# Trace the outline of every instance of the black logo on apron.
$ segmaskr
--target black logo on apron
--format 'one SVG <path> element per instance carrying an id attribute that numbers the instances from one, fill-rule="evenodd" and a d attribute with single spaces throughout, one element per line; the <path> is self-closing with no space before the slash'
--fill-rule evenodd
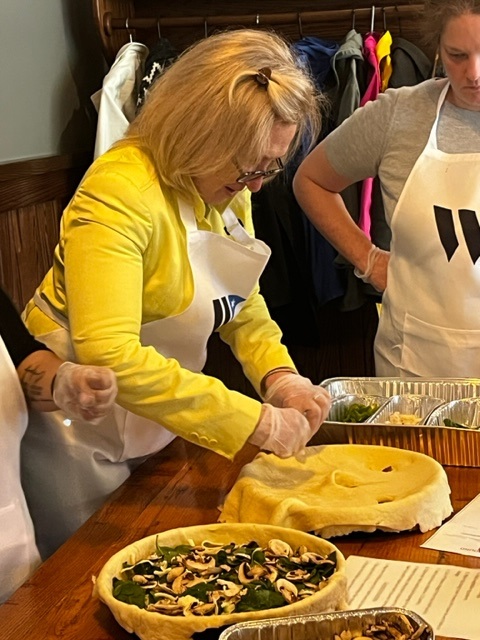
<path id="1" fill-rule="evenodd" d="M 439 234 L 440 240 L 445 251 L 448 261 L 450 261 L 459 245 L 454 226 L 452 210 L 441 206 L 434 205 L 435 220 Z M 468 250 L 474 265 L 480 256 L 480 225 L 475 211 L 467 209 L 459 209 L 458 212 L 460 223 Z"/>
<path id="2" fill-rule="evenodd" d="M 213 300 L 214 310 L 214 331 L 223 325 L 232 320 L 235 314 L 236 308 L 239 304 L 244 302 L 245 298 L 235 295 L 229 295 L 221 298 Z"/>

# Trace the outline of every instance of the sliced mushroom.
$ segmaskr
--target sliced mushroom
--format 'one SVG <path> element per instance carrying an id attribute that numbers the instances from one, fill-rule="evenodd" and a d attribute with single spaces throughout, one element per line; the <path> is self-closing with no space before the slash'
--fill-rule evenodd
<path id="1" fill-rule="evenodd" d="M 411 635 L 413 634 L 414 630 L 410 622 L 406 616 L 402 614 L 401 613 L 398 617 L 397 624 L 400 629 L 404 634 Z"/>
<path id="2" fill-rule="evenodd" d="M 188 588 L 200 583 L 204 583 L 206 581 L 202 578 L 198 577 L 193 577 L 192 575 L 192 577 L 184 582 L 185 586 Z M 183 575 L 182 578 L 184 577 Z"/>
<path id="3" fill-rule="evenodd" d="M 215 558 L 211 558 L 206 562 L 200 562 L 189 559 L 186 559 L 184 562 L 186 568 L 192 571 L 197 572 L 201 574 L 207 572 L 215 567 Z"/>
<path id="4" fill-rule="evenodd" d="M 243 588 L 243 585 L 238 585 L 230 581 L 219 579 L 216 583 L 222 587 L 222 591 L 220 593 L 228 597 L 232 597 L 238 595 Z"/>
<path id="5" fill-rule="evenodd" d="M 284 556 L 289 557 L 293 555 L 293 552 L 290 546 L 285 542 L 281 540 L 277 539 L 273 539 L 268 542 L 267 548 L 269 551 L 277 556 Z"/>
<path id="6" fill-rule="evenodd" d="M 257 564 L 254 564 L 250 566 L 249 574 L 255 579 L 259 579 L 267 575 L 268 571 L 269 570 L 265 567 L 261 565 Z"/>
<path id="7" fill-rule="evenodd" d="M 184 615 L 189 615 L 193 607 L 200 603 L 198 599 L 190 595 L 186 595 L 178 598 L 178 605 L 182 607 Z"/>
<path id="8" fill-rule="evenodd" d="M 275 587 L 282 595 L 287 602 L 291 603 L 296 601 L 298 596 L 298 590 L 295 584 L 285 579 L 281 578 L 275 583 Z"/>
<path id="9" fill-rule="evenodd" d="M 238 578 L 241 584 L 244 585 L 250 583 L 254 580 L 255 580 L 255 577 L 251 576 L 250 573 L 250 566 L 245 562 L 244 562 L 239 566 L 238 571 Z"/>
<path id="10" fill-rule="evenodd" d="M 274 565 L 267 564 L 265 565 L 266 573 L 265 577 L 272 583 L 274 583 L 277 579 L 278 575 L 278 571 Z"/>
<path id="11" fill-rule="evenodd" d="M 311 573 L 303 569 L 299 568 L 300 569 L 291 570 L 285 574 L 285 579 L 294 582 L 304 582 L 310 578 Z"/>
<path id="12" fill-rule="evenodd" d="M 168 583 L 174 582 L 174 580 L 180 576 L 185 572 L 185 568 L 181 565 L 170 569 L 170 570 L 167 574 L 167 578 L 166 578 Z"/>
<path id="13" fill-rule="evenodd" d="M 211 613 L 215 610 L 215 604 L 213 603 L 202 603 L 197 605 L 196 605 L 191 608 L 190 611 L 193 615 L 202 615 L 200 616 L 212 614 Z"/>
<path id="14" fill-rule="evenodd" d="M 411 640 L 416 640 L 420 638 L 425 630 L 427 629 L 427 625 L 424 623 L 423 622 L 413 634 L 412 633 Z"/>
<path id="15" fill-rule="evenodd" d="M 146 609 L 149 611 L 154 611 L 165 614 L 170 615 L 182 615 L 183 611 L 182 607 L 177 604 L 169 604 L 158 602 L 159 603 L 149 604 Z"/>
<path id="16" fill-rule="evenodd" d="M 152 593 L 152 595 L 157 601 L 161 599 L 167 601 L 176 602 L 177 596 L 169 589 L 163 585 L 159 585 L 156 587 L 160 590 Z"/>
<path id="17" fill-rule="evenodd" d="M 332 562 L 320 554 L 312 552 L 306 552 L 300 555 L 300 562 L 308 564 L 314 563 L 315 564 L 330 563 Z"/>
<path id="18" fill-rule="evenodd" d="M 179 575 L 173 582 L 171 585 L 172 589 L 175 594 L 182 594 L 186 589 L 186 582 L 183 576 L 184 575 Z"/>

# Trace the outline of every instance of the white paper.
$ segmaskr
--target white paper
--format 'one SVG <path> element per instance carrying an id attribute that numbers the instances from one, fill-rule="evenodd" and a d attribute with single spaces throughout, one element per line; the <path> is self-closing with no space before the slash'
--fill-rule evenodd
<path id="1" fill-rule="evenodd" d="M 472 640 L 480 640 L 480 570 L 453 566 L 395 561 L 355 556 L 349 556 L 346 562 L 349 604 L 349 609 L 359 609 L 390 606 L 408 609 L 418 614 L 431 625 L 436 635 Z"/>
<path id="2" fill-rule="evenodd" d="M 449 521 L 443 525 L 424 543 L 420 546 L 427 548 L 477 557 L 480 557 L 480 493 Z"/>

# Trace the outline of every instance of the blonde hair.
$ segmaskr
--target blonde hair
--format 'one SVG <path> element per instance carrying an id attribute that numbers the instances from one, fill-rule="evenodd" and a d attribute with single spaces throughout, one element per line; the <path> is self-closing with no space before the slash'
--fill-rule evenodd
<path id="1" fill-rule="evenodd" d="M 468 14 L 480 14 L 480 0 L 426 0 L 424 4 L 423 22 L 424 24 L 424 41 L 427 46 L 431 46 L 435 49 L 439 44 L 447 23 L 453 18 Z"/>
<path id="2" fill-rule="evenodd" d="M 273 125 L 277 122 L 297 125 L 297 131 L 287 156 L 291 157 L 307 137 L 312 145 L 318 136 L 321 122 L 320 97 L 308 72 L 300 67 L 288 44 L 278 35 L 261 30 L 241 29 L 213 35 L 192 46 L 155 82 L 140 112 L 129 128 L 126 138 L 147 149 L 164 181 L 174 188 L 185 193 L 191 190 L 191 178 L 213 174 L 224 169 L 235 159 L 242 165 L 242 161 L 254 166 L 265 156 Z M 271 69 L 271 77 L 267 84 L 260 84 L 256 79 L 259 69 Z"/>

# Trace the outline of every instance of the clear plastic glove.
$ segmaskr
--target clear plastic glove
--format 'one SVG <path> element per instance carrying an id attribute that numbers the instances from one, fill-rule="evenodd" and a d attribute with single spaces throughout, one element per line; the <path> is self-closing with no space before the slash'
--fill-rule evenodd
<path id="1" fill-rule="evenodd" d="M 390 256 L 390 252 L 379 249 L 376 259 L 373 266 L 372 272 L 368 279 L 368 281 L 375 289 L 381 293 L 385 291 L 387 284 L 387 273 Z"/>
<path id="2" fill-rule="evenodd" d="M 390 257 L 390 253 L 372 245 L 368 255 L 367 266 L 363 273 L 356 269 L 354 270 L 354 274 L 365 282 L 367 282 L 372 285 L 375 289 L 381 293 L 385 291 L 387 284 L 387 277 L 388 265 Z"/>
<path id="3" fill-rule="evenodd" d="M 248 441 L 264 450 L 270 451 L 283 458 L 292 456 L 302 451 L 313 434 L 308 420 L 300 413 L 296 409 L 290 408 L 285 409 L 274 407 L 270 404 L 263 404 L 260 417 L 255 430 Z"/>
<path id="4" fill-rule="evenodd" d="M 110 368 L 76 364 L 69 362 L 64 362 L 57 371 L 53 387 L 53 402 L 71 418 L 83 419 L 97 425 L 110 410 L 114 403 L 117 393 L 117 384 L 115 375 Z"/>
<path id="5" fill-rule="evenodd" d="M 331 400 L 330 396 L 326 390 L 318 385 L 314 385 L 309 379 L 297 374 L 286 374 L 276 380 L 267 388 L 264 399 L 266 402 L 270 403 L 276 407 L 289 408 L 294 408 L 306 417 L 313 431 L 312 435 L 317 431 L 320 426 L 326 419 L 330 410 Z"/>

